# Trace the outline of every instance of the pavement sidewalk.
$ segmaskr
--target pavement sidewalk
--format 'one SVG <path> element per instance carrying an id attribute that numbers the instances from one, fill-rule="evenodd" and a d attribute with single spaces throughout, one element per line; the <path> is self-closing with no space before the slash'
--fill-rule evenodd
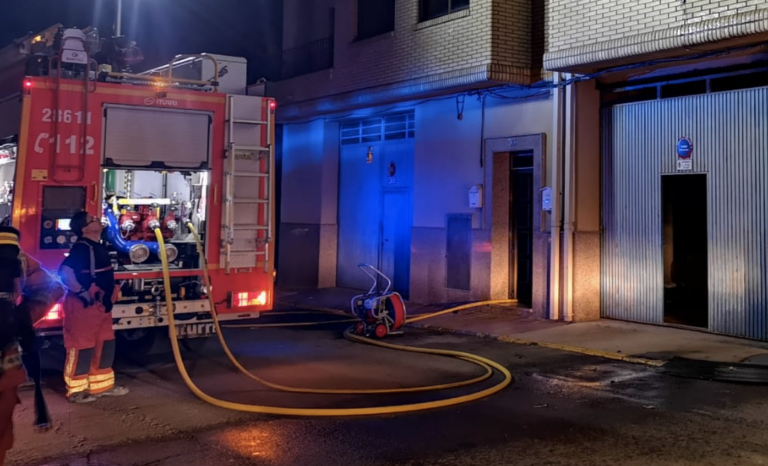
<path id="1" fill-rule="evenodd" d="M 495 339 L 512 343 L 544 346 L 562 350 L 652 365 L 658 365 L 675 357 L 729 363 L 744 363 L 768 365 L 768 343 L 717 335 L 691 330 L 602 319 L 594 322 L 574 323 L 557 322 L 536 318 L 530 311 L 513 307 L 493 306 L 483 306 L 418 322 L 414 325 L 435 329 L 445 332 L 472 335 Z M 292 306 L 313 309 L 331 309 L 349 311 L 351 298 L 361 291 L 339 288 L 277 292 L 278 307 Z M 433 305 L 420 305 L 408 303 L 408 316 L 432 312 L 453 307 L 449 304 Z"/>

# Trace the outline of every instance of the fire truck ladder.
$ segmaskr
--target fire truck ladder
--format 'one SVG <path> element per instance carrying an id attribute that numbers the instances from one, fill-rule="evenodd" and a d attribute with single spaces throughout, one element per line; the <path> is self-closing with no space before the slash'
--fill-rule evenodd
<path id="1" fill-rule="evenodd" d="M 234 268 L 253 268 L 261 261 L 265 272 L 269 271 L 272 224 L 272 198 L 274 165 L 273 130 L 268 101 L 251 96 L 229 95 L 227 99 L 227 157 L 224 174 L 223 264 L 227 274 Z M 251 115 L 259 115 L 255 120 Z"/>

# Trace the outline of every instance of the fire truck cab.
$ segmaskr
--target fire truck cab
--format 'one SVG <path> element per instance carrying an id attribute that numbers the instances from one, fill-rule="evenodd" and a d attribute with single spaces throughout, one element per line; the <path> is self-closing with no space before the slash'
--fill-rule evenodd
<path id="1" fill-rule="evenodd" d="M 160 226 L 169 260 L 177 332 L 184 338 L 204 337 L 214 333 L 210 312 L 216 312 L 221 320 L 254 318 L 273 307 L 274 261 L 274 99 L 246 95 L 245 59 L 204 54 L 177 57 L 166 66 L 135 74 L 131 68 L 141 60 L 141 50 L 123 37 L 101 39 L 96 29 L 68 29 L 59 25 L 18 40 L 0 51 L 0 220 L 21 230 L 22 249 L 54 274 L 77 238 L 68 225 L 72 215 L 82 209 L 102 219 L 104 243 L 110 250 L 120 294 L 113 312 L 114 329 L 127 340 L 141 339 L 154 329 L 168 326 L 158 242 L 153 230 Z M 62 307 L 57 305 L 36 325 L 43 336 L 61 333 Z M 211 290 L 204 286 L 201 261 L 190 225 L 200 234 L 211 279 Z M 210 309 L 208 294 L 212 295 L 217 309 Z"/>

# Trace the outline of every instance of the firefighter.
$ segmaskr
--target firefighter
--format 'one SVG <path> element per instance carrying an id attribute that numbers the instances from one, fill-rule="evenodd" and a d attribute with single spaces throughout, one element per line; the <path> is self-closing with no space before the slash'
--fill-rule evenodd
<path id="1" fill-rule="evenodd" d="M 60 266 L 59 273 L 68 290 L 64 302 L 64 342 L 67 353 L 64 374 L 68 398 L 71 402 L 86 403 L 94 401 L 101 396 L 120 396 L 128 394 L 128 388 L 115 385 L 115 375 L 112 369 L 115 350 L 115 344 L 111 311 L 117 296 L 114 275 L 108 251 L 100 242 L 101 233 L 103 228 L 100 219 L 83 211 L 74 215 L 69 223 L 72 231 L 79 239 L 72 247 L 69 255 Z"/>
<path id="2" fill-rule="evenodd" d="M 21 260 L 19 258 L 18 233 L 15 229 L 3 226 L 0 230 L 0 466 L 4 464 L 6 452 L 13 446 L 13 413 L 16 406 L 20 401 L 18 397 L 18 388 L 26 379 L 22 365 L 18 342 L 19 337 L 15 320 L 15 306 L 20 296 L 23 276 Z"/>

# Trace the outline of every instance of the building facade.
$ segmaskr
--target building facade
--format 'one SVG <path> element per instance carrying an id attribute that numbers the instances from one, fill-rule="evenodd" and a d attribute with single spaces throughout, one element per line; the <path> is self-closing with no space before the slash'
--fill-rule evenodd
<path id="1" fill-rule="evenodd" d="M 282 203 L 278 281 L 283 287 L 328 286 L 367 288 L 369 278 L 356 268 L 360 262 L 374 264 L 393 278 L 396 289 L 415 302 L 442 302 L 514 297 L 543 313 L 547 303 L 548 219 L 540 210 L 540 191 L 546 184 L 551 149 L 552 97 L 542 75 L 544 5 L 526 0 L 366 0 L 291 0 L 285 6 L 284 71 L 287 78 L 276 85 L 282 129 Z"/>
<path id="2" fill-rule="evenodd" d="M 564 79 L 575 78 L 580 82 L 565 89 L 564 98 L 572 110 L 563 123 L 566 128 L 564 166 L 573 165 L 571 173 L 564 173 L 564 202 L 575 207 L 575 216 L 562 231 L 576 247 L 563 260 L 572 264 L 573 273 L 564 272 L 564 290 L 572 289 L 572 295 L 561 296 L 560 305 L 576 307 L 599 302 L 600 316 L 645 323 L 695 327 L 717 333 L 761 340 L 768 338 L 766 276 L 768 149 L 765 143 L 768 120 L 765 37 L 768 26 L 768 2 L 753 0 L 642 1 L 594 2 L 583 0 L 555 0 L 548 2 L 545 67 Z M 589 222 L 582 222 L 584 213 L 599 212 L 598 222 L 588 213 Z M 602 186 L 598 197 L 593 191 L 593 186 Z"/>
<path id="3" fill-rule="evenodd" d="M 413 302 L 441 302 L 514 298 L 549 318 L 575 321 L 608 318 L 663 325 L 695 327 L 717 333 L 761 340 L 768 340 L 768 161 L 768 65 L 763 41 L 768 30 L 768 0 L 649 0 L 612 2 L 580 0 L 290 0 L 285 6 L 284 79 L 276 87 L 282 124 L 282 216 L 278 278 L 285 287 L 368 287 L 367 277 L 355 269 L 360 261 L 380 266 Z"/>

